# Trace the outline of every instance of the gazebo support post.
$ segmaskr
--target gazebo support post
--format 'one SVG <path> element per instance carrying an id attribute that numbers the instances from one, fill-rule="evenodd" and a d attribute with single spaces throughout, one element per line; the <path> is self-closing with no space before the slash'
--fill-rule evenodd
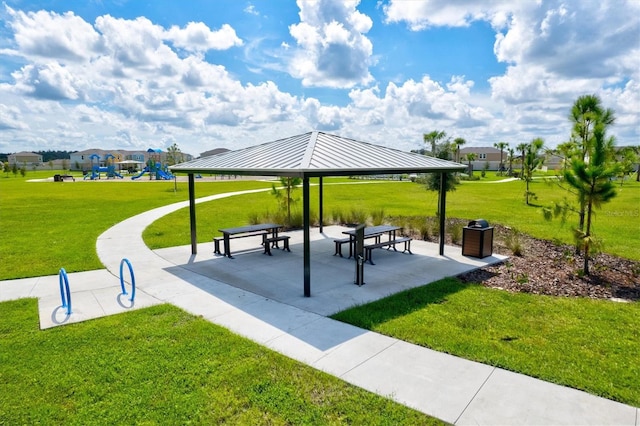
<path id="1" fill-rule="evenodd" d="M 195 199 L 195 181 L 193 173 L 189 173 L 188 176 L 189 205 L 190 217 L 191 250 L 193 255 L 197 254 L 197 241 L 196 222 Z"/>
<path id="2" fill-rule="evenodd" d="M 310 291 L 310 211 L 309 188 L 309 177 L 305 176 L 303 178 L 303 233 L 304 243 L 303 253 L 304 263 L 304 296 L 309 298 L 311 294 Z"/>
<path id="3" fill-rule="evenodd" d="M 323 231 L 323 178 L 321 175 L 319 178 L 319 232 L 322 233 Z"/>
<path id="4" fill-rule="evenodd" d="M 445 216 L 446 202 L 447 172 L 441 172 L 439 199 L 439 252 L 440 256 L 444 256 L 444 250 L 446 234 L 445 235 L 446 229 Z"/>

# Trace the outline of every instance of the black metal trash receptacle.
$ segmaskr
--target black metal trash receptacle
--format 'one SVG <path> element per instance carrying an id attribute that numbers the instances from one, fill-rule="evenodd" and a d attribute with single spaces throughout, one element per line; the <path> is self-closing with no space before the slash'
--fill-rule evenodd
<path id="1" fill-rule="evenodd" d="M 489 226 L 488 222 L 482 218 L 469 222 L 468 226 L 463 228 L 462 251 L 462 255 L 483 258 L 492 255 L 493 243 L 493 232 L 494 228 Z"/>
<path id="2" fill-rule="evenodd" d="M 61 175 L 59 174 L 55 174 L 54 177 L 54 182 L 58 182 L 62 181 Z"/>

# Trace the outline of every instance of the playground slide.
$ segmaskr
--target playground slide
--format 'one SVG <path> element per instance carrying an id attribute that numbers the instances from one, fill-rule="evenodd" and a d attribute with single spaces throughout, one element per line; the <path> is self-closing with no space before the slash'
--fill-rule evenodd
<path id="1" fill-rule="evenodd" d="M 170 173 L 161 170 L 157 170 L 157 175 L 163 179 L 168 180 L 173 179 L 173 175 Z"/>
<path id="2" fill-rule="evenodd" d="M 145 167 L 141 172 L 136 175 L 132 176 L 131 179 L 134 180 L 141 177 L 147 172 L 149 171 L 148 167 Z"/>

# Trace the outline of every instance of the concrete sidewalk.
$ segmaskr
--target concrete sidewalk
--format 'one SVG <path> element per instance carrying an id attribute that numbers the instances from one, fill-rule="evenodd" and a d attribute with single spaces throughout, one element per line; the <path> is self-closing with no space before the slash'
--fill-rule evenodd
<path id="1" fill-rule="evenodd" d="M 326 315 L 356 303 L 362 303 L 411 286 L 423 284 L 442 274 L 456 275 L 459 270 L 472 269 L 500 258 L 468 259 L 459 256 L 459 248 L 447 247 L 444 257 L 439 257 L 428 244 L 413 243 L 414 255 L 376 251 L 376 266 L 366 267 L 364 287 L 353 286 L 353 262 L 332 255 L 332 237 L 341 230 L 329 227 L 324 234 L 315 233 L 312 238 L 312 298 L 302 298 L 302 272 L 295 270 L 301 262 L 297 235 L 292 235 L 292 253 L 275 250 L 272 258 L 250 248 L 256 244 L 246 239 L 234 247 L 247 250 L 233 260 L 214 256 L 211 244 L 200 244 L 198 256 L 191 256 L 189 246 L 152 251 L 143 244 L 141 233 L 148 224 L 187 203 L 178 203 L 141 214 L 118 224 L 100 236 L 97 243 L 98 256 L 108 269 L 68 275 L 72 290 L 73 312 L 68 318 L 61 312 L 57 276 L 0 282 L 0 301 L 23 297 L 40 297 L 41 326 L 53 326 L 165 302 L 173 304 L 292 358 L 339 377 L 348 382 L 454 424 L 609 425 L 639 425 L 639 409 L 579 391 L 434 351 L 329 319 Z M 129 258 L 134 266 L 137 285 L 136 301 L 131 303 L 120 294 L 119 268 L 122 257 Z M 280 278 L 286 271 L 289 280 Z"/>

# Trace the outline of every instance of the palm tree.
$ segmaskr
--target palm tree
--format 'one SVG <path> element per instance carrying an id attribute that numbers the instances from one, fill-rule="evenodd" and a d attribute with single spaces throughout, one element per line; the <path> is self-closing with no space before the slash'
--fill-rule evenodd
<path id="1" fill-rule="evenodd" d="M 453 144 L 455 145 L 456 153 L 456 162 L 460 162 L 460 147 L 466 144 L 466 140 L 463 138 L 459 137 L 454 139 Z"/>
<path id="2" fill-rule="evenodd" d="M 616 164 L 611 162 L 610 149 L 614 142 L 612 138 L 605 140 L 605 134 L 606 124 L 597 122 L 593 129 L 593 141 L 591 154 L 587 162 L 579 158 L 573 160 L 570 170 L 565 171 L 564 176 L 567 183 L 578 191 L 579 200 L 584 203 L 586 214 L 586 222 L 584 231 L 578 228 L 577 233 L 582 242 L 584 250 L 584 264 L 583 271 L 585 275 L 589 275 L 589 251 L 592 240 L 591 231 L 593 207 L 599 207 L 616 195 L 615 187 L 611 180 L 617 172 Z"/>
<path id="3" fill-rule="evenodd" d="M 446 136 L 446 131 L 441 131 L 435 130 L 431 132 L 423 134 L 423 140 L 425 144 L 428 143 L 431 145 L 431 155 L 435 157 L 436 155 L 436 148 L 437 142 L 445 138 Z"/>
<path id="4" fill-rule="evenodd" d="M 528 144 L 526 143 L 522 143 L 516 146 L 516 150 L 521 153 L 521 157 L 520 160 L 522 169 L 521 172 L 521 179 L 524 179 L 524 164 L 525 152 L 527 148 Z"/>
<path id="5" fill-rule="evenodd" d="M 503 153 L 504 149 L 508 148 L 509 144 L 505 142 L 497 142 L 499 143 L 494 143 L 494 147 L 500 149 L 500 162 L 499 171 L 501 174 L 504 169 L 503 160 Z"/>
<path id="6" fill-rule="evenodd" d="M 567 169 L 571 162 L 571 158 L 575 156 L 576 150 L 576 144 L 572 141 L 568 141 L 558 145 L 555 151 L 563 160 L 563 174 Z"/>
<path id="7" fill-rule="evenodd" d="M 509 174 L 510 176 L 512 172 L 513 160 L 514 162 L 515 149 L 510 147 L 507 149 L 509 166 L 508 169 Z"/>
<path id="8" fill-rule="evenodd" d="M 471 163 L 477 158 L 477 155 L 474 153 L 470 153 L 466 154 L 466 159 L 468 162 L 468 170 L 469 176 L 473 176 L 473 168 Z"/>
<path id="9" fill-rule="evenodd" d="M 530 197 L 535 197 L 535 193 L 530 191 L 530 183 L 533 179 L 532 174 L 535 169 L 542 164 L 543 160 L 540 154 L 540 150 L 543 148 L 544 142 L 541 138 L 536 138 L 526 145 L 525 153 L 523 161 L 523 174 L 526 184 L 525 198 L 527 206 L 529 205 Z"/>

